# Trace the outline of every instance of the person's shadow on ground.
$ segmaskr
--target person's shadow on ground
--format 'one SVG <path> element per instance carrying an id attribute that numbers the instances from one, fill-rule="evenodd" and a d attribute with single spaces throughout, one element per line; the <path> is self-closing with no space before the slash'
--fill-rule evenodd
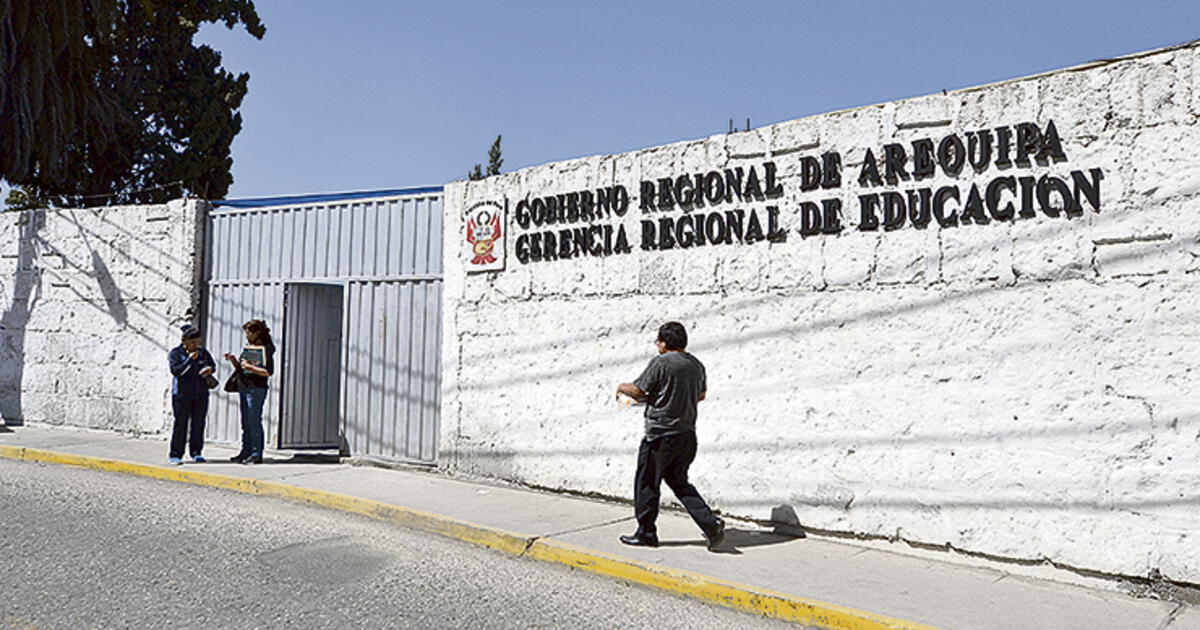
<path id="1" fill-rule="evenodd" d="M 774 531 L 727 528 L 722 543 L 710 551 L 717 553 L 736 555 L 742 555 L 741 548 L 780 544 L 806 537 L 803 531 L 798 528 L 790 527 L 786 528 L 778 528 Z M 703 539 L 691 540 L 660 541 L 660 547 L 666 547 L 707 546 L 707 541 Z"/>

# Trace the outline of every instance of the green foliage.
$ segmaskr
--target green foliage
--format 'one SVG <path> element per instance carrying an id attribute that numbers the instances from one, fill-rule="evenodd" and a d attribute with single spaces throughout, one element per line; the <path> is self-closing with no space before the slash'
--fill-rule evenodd
<path id="1" fill-rule="evenodd" d="M 250 0 L 0 0 L 0 69 L 5 73 L 0 89 L 0 177 L 20 188 L 19 204 L 54 201 L 75 206 L 127 202 L 159 202 L 185 193 L 210 198 L 223 198 L 232 182 L 230 146 L 242 123 L 238 110 L 247 91 L 249 74 L 233 75 L 222 68 L 220 54 L 207 45 L 195 45 L 193 38 L 203 23 L 222 23 L 230 29 L 240 24 L 253 36 L 260 39 L 266 32 Z"/>
<path id="2" fill-rule="evenodd" d="M 475 164 L 473 170 L 468 173 L 468 179 L 473 181 L 482 179 L 485 177 L 499 174 L 503 161 L 501 157 L 501 142 L 502 136 L 498 135 L 488 152 L 488 164 L 486 173 L 482 171 L 480 164 Z"/>
<path id="3" fill-rule="evenodd" d="M 486 173 L 487 176 L 498 175 L 503 161 L 501 158 L 501 136 L 498 135 L 488 152 L 489 161 Z"/>

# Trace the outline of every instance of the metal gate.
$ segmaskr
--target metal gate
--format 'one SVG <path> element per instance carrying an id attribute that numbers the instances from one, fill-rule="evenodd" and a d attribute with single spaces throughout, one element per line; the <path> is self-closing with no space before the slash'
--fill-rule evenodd
<path id="1" fill-rule="evenodd" d="M 284 288 L 283 344 L 280 395 L 282 407 L 279 447 L 292 449 L 340 449 L 341 353 L 343 341 L 343 288 L 338 285 L 288 284 Z"/>
<path id="2" fill-rule="evenodd" d="M 439 413 L 442 288 L 442 188 L 429 188 L 218 202 L 209 214 L 206 233 L 205 334 L 212 351 L 236 353 L 243 343 L 241 324 L 251 318 L 266 318 L 282 356 L 279 372 L 273 377 L 264 416 L 269 441 L 285 448 L 343 447 L 348 453 L 427 464 L 436 463 Z M 320 353 L 319 344 L 328 342 L 328 312 L 307 324 L 294 323 L 298 300 L 319 300 L 316 284 L 331 286 L 342 291 L 342 306 L 336 415 L 319 405 L 332 399 L 329 388 L 312 386 L 313 374 L 297 368 L 304 353 Z M 219 393 L 210 406 L 207 438 L 215 442 L 236 443 L 241 439 L 237 396 Z M 288 322 L 284 321 L 285 286 L 288 294 Z M 323 355 L 328 362 L 334 353 L 326 347 Z"/>

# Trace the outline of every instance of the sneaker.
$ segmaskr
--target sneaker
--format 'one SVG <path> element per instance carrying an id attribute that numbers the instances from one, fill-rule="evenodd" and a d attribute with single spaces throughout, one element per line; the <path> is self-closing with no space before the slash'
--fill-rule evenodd
<path id="1" fill-rule="evenodd" d="M 725 523 L 723 519 L 717 518 L 716 521 L 716 528 L 710 533 L 705 531 L 705 535 L 708 540 L 708 550 L 715 550 L 723 541 L 725 537 Z"/>
<path id="2" fill-rule="evenodd" d="M 206 458 L 200 455 L 194 455 L 196 456 L 192 456 L 192 459 L 193 463 L 204 463 L 207 461 Z"/>
<path id="3" fill-rule="evenodd" d="M 247 456 L 241 463 L 245 465 L 254 465 L 263 463 L 263 458 L 260 456 Z"/>
<path id="4" fill-rule="evenodd" d="M 248 457 L 248 455 L 239 453 L 239 454 L 232 457 L 228 460 L 232 463 L 243 463 Z"/>
<path id="5" fill-rule="evenodd" d="M 178 457 L 169 457 L 167 462 L 171 465 L 178 466 L 183 464 L 182 458 Z"/>

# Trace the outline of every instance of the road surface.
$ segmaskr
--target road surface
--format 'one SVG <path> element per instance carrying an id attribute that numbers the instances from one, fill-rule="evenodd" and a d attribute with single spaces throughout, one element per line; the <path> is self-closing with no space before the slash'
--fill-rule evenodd
<path id="1" fill-rule="evenodd" d="M 55 630 L 94 628 L 303 628 L 685 628 L 692 629 L 791 628 L 795 626 L 701 603 L 550 564 L 525 559 L 350 514 L 215 489 L 62 466 L 0 459 L 0 628 Z"/>

